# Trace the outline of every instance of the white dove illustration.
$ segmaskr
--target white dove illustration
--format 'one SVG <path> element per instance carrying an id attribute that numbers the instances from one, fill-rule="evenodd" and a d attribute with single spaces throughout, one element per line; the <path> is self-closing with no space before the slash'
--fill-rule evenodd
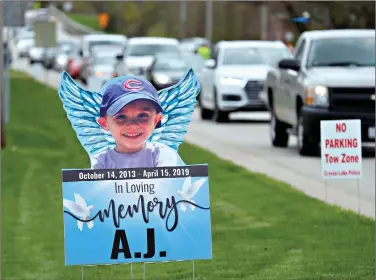
<path id="1" fill-rule="evenodd" d="M 90 211 L 90 210 L 94 208 L 94 206 L 93 205 L 87 206 L 87 205 L 85 201 L 79 194 L 75 193 L 74 194 L 75 202 L 65 199 L 63 199 L 63 203 L 64 207 L 68 208 L 69 211 L 76 216 L 82 219 L 87 220 L 91 218 Z M 79 221 L 77 221 L 77 225 L 80 231 L 84 230 L 83 229 L 83 222 Z M 89 221 L 91 222 L 86 222 L 89 229 L 92 229 L 94 225 L 94 221 Z"/>
<path id="2" fill-rule="evenodd" d="M 191 181 L 191 177 L 187 177 L 183 184 L 182 189 L 181 191 L 177 191 L 178 194 L 182 196 L 183 200 L 190 201 L 188 202 L 195 203 L 192 199 L 197 193 L 201 187 L 207 179 L 208 178 L 203 178 L 198 180 L 192 184 Z M 187 208 L 188 203 L 184 202 L 182 202 L 180 207 L 183 212 L 185 212 Z M 189 204 L 191 208 L 193 212 L 195 208 L 195 205 Z"/>

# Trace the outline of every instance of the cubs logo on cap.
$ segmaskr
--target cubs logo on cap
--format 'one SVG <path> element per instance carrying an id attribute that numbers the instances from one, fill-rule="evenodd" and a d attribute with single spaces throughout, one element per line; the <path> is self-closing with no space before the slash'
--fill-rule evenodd
<path id="1" fill-rule="evenodd" d="M 127 81 L 124 84 L 124 88 L 131 91 L 138 91 L 142 89 L 143 89 L 142 82 L 138 80 L 135 79 L 131 79 Z"/>

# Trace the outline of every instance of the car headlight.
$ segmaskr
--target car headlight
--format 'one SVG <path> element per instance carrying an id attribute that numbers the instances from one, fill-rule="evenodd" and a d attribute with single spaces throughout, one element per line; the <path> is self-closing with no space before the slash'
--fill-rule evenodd
<path id="1" fill-rule="evenodd" d="M 306 93 L 305 100 L 307 105 L 311 105 L 328 106 L 328 89 L 326 86 L 318 85 L 316 86 L 310 87 L 306 89 Z"/>
<path id="2" fill-rule="evenodd" d="M 153 76 L 153 80 L 154 79 L 156 83 L 162 84 L 166 84 L 170 82 L 172 80 L 166 75 L 160 74 L 156 74 Z"/>
<path id="3" fill-rule="evenodd" d="M 222 77 L 220 78 L 220 82 L 221 84 L 232 85 L 241 85 L 243 84 L 243 80 L 238 78 L 228 77 Z"/>
<path id="4" fill-rule="evenodd" d="M 67 58 L 62 56 L 59 56 L 57 59 L 57 63 L 60 65 L 64 65 L 67 61 Z"/>

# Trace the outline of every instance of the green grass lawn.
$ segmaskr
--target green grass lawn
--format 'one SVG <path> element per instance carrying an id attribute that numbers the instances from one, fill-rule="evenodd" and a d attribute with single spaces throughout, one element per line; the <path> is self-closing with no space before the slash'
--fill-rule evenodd
<path id="1" fill-rule="evenodd" d="M 186 163 L 208 163 L 210 176 L 213 254 L 212 261 L 196 261 L 196 279 L 207 279 L 304 280 L 359 280 L 374 279 L 374 221 L 312 199 L 282 183 L 262 175 L 250 172 L 197 147 L 184 143 L 179 150 Z M 18 72 L 12 72 L 11 87 L 11 111 L 10 122 L 6 128 L 7 146 L 2 152 L 2 279 L 9 280 L 66 280 L 81 279 L 81 267 L 64 267 L 64 248 L 61 168 L 89 168 L 88 157 L 78 141 L 67 119 L 56 90 L 51 89 Z M 191 262 L 147 264 L 147 279 L 191 279 Z M 129 265 L 85 267 L 85 279 L 96 280 L 130 279 Z M 135 279 L 142 279 L 142 264 L 134 265 Z"/>
<path id="2" fill-rule="evenodd" d="M 81 24 L 89 27 L 93 29 L 98 31 L 102 31 L 102 29 L 100 27 L 98 20 L 98 16 L 94 15 L 86 14 L 68 13 L 65 13 L 68 17 L 77 22 Z"/>

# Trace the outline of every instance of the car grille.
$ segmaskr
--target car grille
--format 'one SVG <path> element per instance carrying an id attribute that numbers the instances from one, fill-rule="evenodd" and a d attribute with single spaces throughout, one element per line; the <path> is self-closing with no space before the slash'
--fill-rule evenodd
<path id="1" fill-rule="evenodd" d="M 375 92 L 375 87 L 366 87 L 358 88 L 354 87 L 350 88 L 341 87 L 329 88 L 330 108 L 334 110 L 340 111 L 353 112 L 375 112 L 375 102 L 374 98 Z"/>
<path id="2" fill-rule="evenodd" d="M 248 81 L 245 86 L 245 91 L 249 99 L 259 99 L 259 94 L 263 89 L 264 85 L 262 81 Z"/>

